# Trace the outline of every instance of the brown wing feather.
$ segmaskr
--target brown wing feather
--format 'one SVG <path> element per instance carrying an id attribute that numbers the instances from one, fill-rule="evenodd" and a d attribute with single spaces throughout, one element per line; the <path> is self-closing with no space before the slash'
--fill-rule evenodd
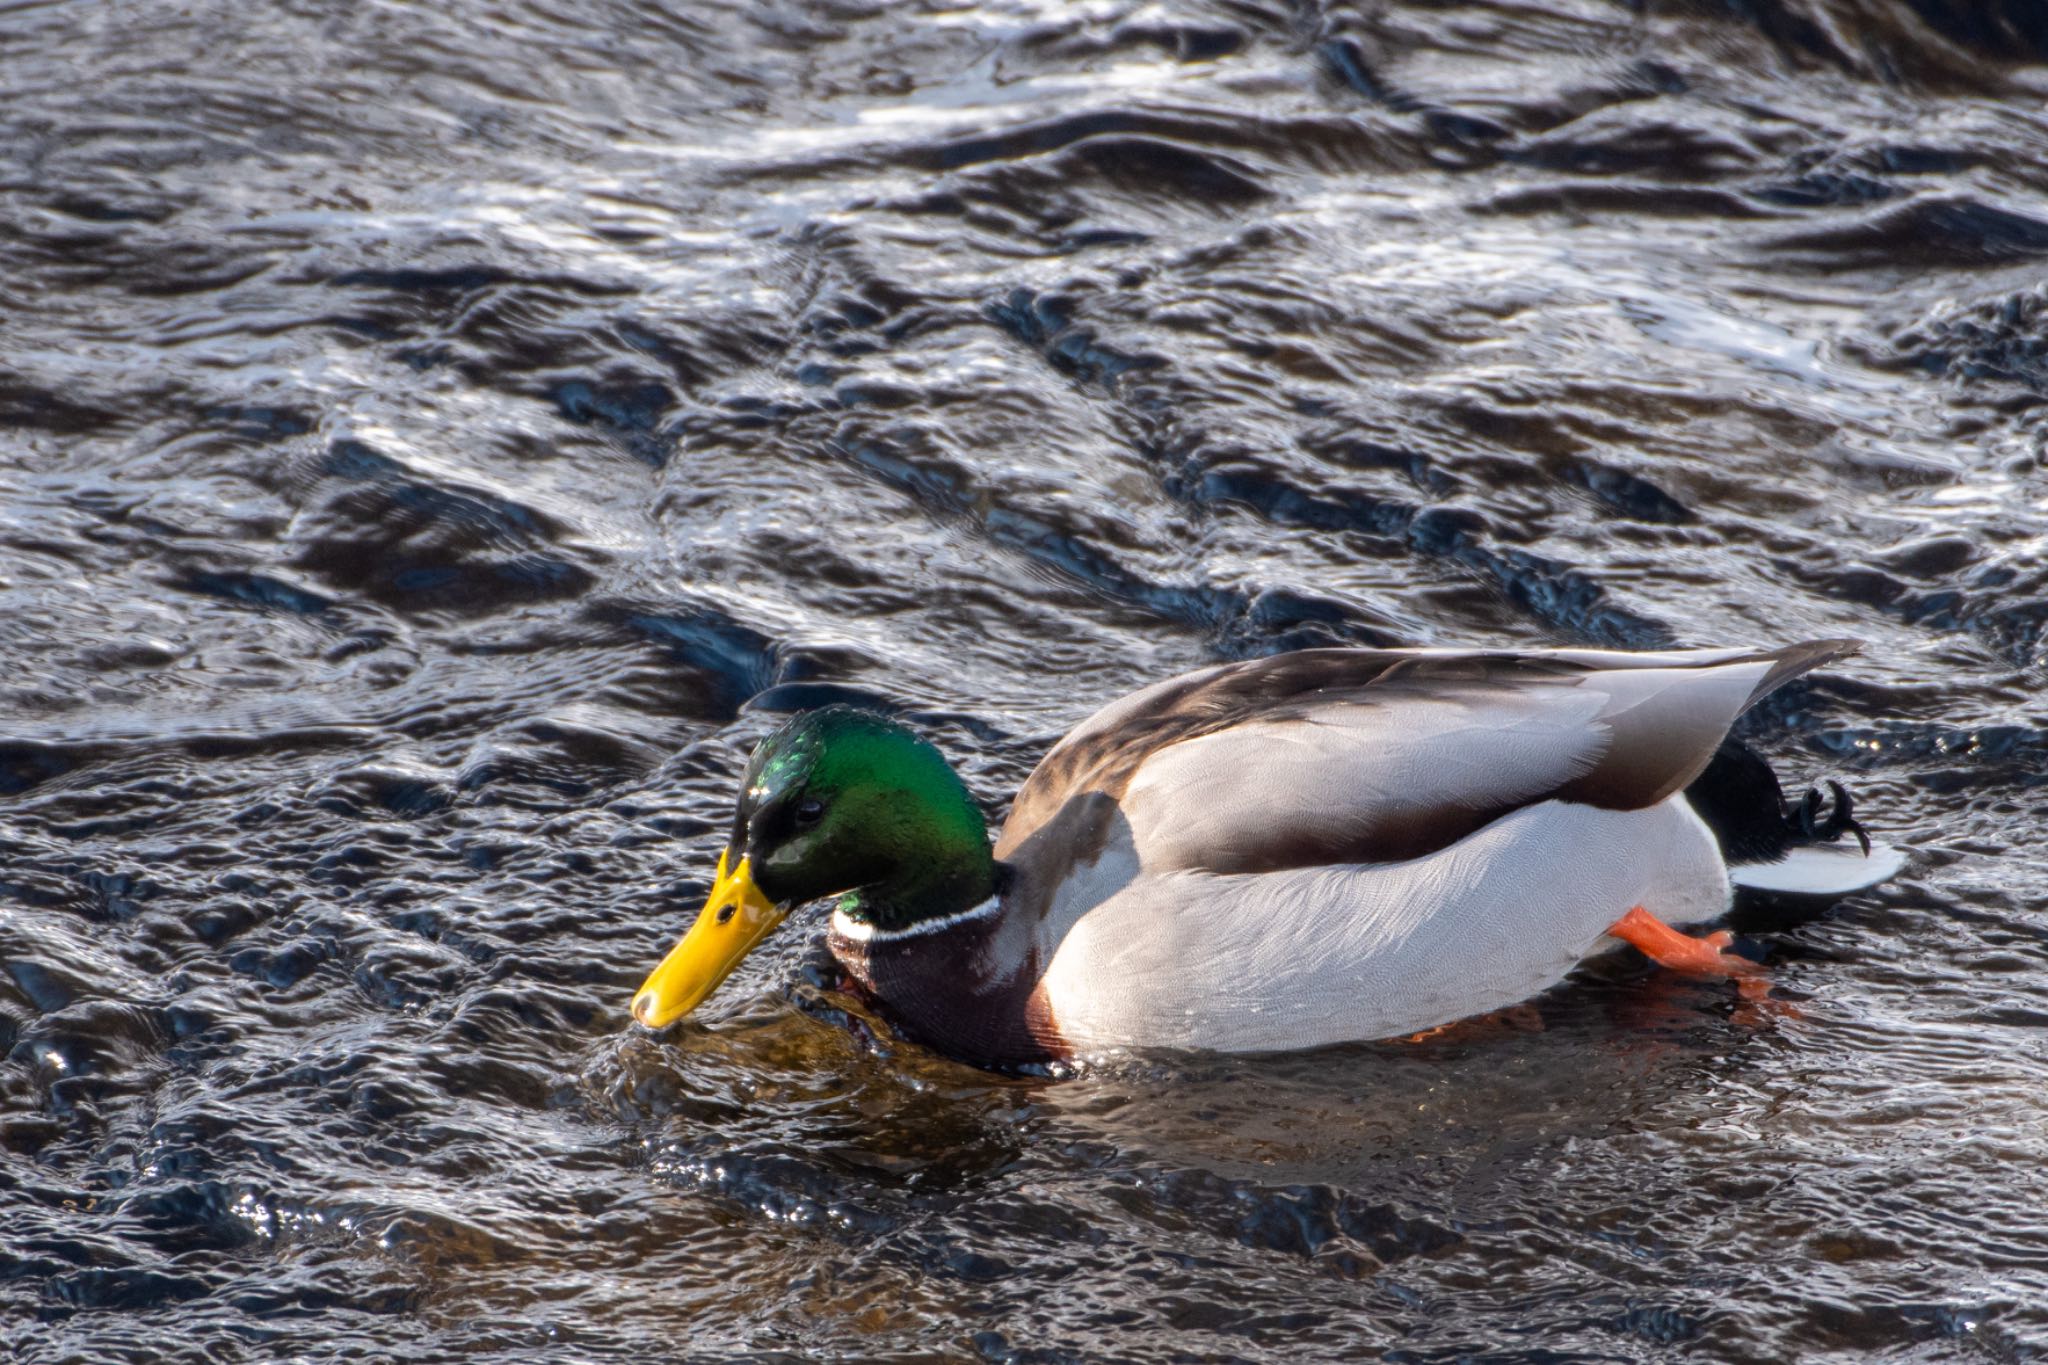
<path id="1" fill-rule="evenodd" d="M 1079 797 L 1121 799 L 1146 760 L 1175 745 L 1255 722 L 1315 724 L 1318 716 L 1340 707 L 1398 708 L 1403 701 L 1454 699 L 1481 706 L 1545 688 L 1574 687 L 1602 674 L 1769 663 L 1747 694 L 1728 707 L 1687 707 L 1660 700 L 1655 678 L 1636 679 L 1642 695 L 1588 729 L 1583 753 L 1571 755 L 1549 786 L 1475 801 L 1468 792 L 1432 805 L 1426 793 L 1407 793 L 1398 815 L 1372 822 L 1300 821 L 1252 841 L 1221 841 L 1196 864 L 1213 871 L 1257 871 L 1338 861 L 1393 861 L 1433 852 L 1522 806 L 1553 797 L 1616 809 L 1638 809 L 1664 799 L 1698 776 L 1739 712 L 1790 679 L 1857 649 L 1854 642 L 1831 639 L 1772 649 L 1631 654 L 1591 650 L 1483 651 L 1313 650 L 1229 664 L 1167 680 L 1104 708 L 1051 749 L 1021 788 L 996 846 L 997 857 L 1038 862 L 1059 855 L 1047 838 L 1032 839 Z M 1608 680 L 1625 693 L 1630 679 Z"/>
<path id="2" fill-rule="evenodd" d="M 1304 651 L 1223 665 L 1169 679 L 1109 705 L 1075 728 L 1048 752 L 1020 788 L 995 848 L 997 857 L 1006 858 L 1043 825 L 1055 818 L 1071 797 L 1095 791 L 1117 799 L 1144 760 L 1162 748 L 1266 715 L 1276 716 L 1301 698 L 1337 688 L 1350 692 L 1365 688 L 1389 667 L 1413 657 L 1397 651 L 1324 649 Z"/>

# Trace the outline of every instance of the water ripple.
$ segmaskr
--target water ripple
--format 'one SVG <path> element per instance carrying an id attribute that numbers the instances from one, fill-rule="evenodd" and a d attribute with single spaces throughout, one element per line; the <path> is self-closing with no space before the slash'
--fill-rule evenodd
<path id="1" fill-rule="evenodd" d="M 2048 127 L 2038 112 L 2048 32 L 2025 0 L 1758 0 L 1738 6 L 1007 3 L 930 8 L 717 4 L 179 7 L 141 44 L 103 7 L 17 6 L 0 128 L 0 294 L 9 333 L 0 390 L 0 1313 L 24 1361 L 471 1357 L 1093 1360 L 2038 1359 L 2048 1340 L 2039 1192 L 2048 978 L 2036 842 L 2048 748 L 2035 685 L 2048 643 L 2040 464 Z M 1745 900 L 1734 920 L 1790 1008 L 1764 1019 L 1734 992 L 1605 958 L 1527 1008 L 1433 1041 L 1268 1058 L 1138 1057 L 1074 1075 L 990 1076 L 923 1053 L 848 994 L 801 916 L 695 1020 L 657 1039 L 630 1030 L 628 994 L 703 895 L 748 746 L 788 711 L 842 700 L 903 714 L 943 744 L 993 811 L 1067 725 L 1138 684 L 1210 661 L 1334 643 L 1713 643 L 1857 635 L 1863 656 L 1758 708 L 1743 729 L 1799 784 L 1840 775 L 1872 829 L 1915 850 L 1899 882 L 1831 909 Z"/>

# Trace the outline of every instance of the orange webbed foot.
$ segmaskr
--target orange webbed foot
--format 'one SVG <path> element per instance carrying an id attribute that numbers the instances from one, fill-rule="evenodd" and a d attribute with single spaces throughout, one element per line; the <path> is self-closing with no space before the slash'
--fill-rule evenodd
<path id="1" fill-rule="evenodd" d="M 1606 932 L 1629 943 L 1663 967 L 1691 974 L 1756 978 L 1764 973 L 1760 965 L 1727 950 L 1733 941 L 1733 935 L 1724 929 L 1698 939 L 1681 933 L 1654 917 L 1641 906 L 1633 907 Z"/>
<path id="2" fill-rule="evenodd" d="M 1736 984 L 1741 1000 L 1733 1014 L 1734 1022 L 1749 1028 L 1762 1028 L 1779 1023 L 1803 1021 L 1806 1015 L 1795 1003 L 1772 996 L 1769 982 L 1760 975 L 1737 980 Z"/>
<path id="3" fill-rule="evenodd" d="M 1608 933 L 1631 944 L 1659 965 L 1689 975 L 1733 977 L 1740 999 L 1735 1016 L 1736 1022 L 1755 1029 L 1777 1021 L 1800 1020 L 1804 1016 L 1795 1004 L 1773 998 L 1767 974 L 1762 966 L 1729 951 L 1734 935 L 1725 929 L 1697 938 L 1678 932 L 1637 905 L 1609 928 Z"/>

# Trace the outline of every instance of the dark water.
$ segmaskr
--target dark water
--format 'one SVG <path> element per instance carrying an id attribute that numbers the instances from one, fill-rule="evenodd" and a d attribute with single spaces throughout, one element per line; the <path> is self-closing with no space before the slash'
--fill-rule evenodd
<path id="1" fill-rule="evenodd" d="M 0 1326 L 20 1360 L 446 1359 L 1550 1360 L 2037 1360 L 2048 1340 L 2048 949 L 2043 926 L 2048 372 L 2048 13 L 2031 0 L 1551 0 L 1520 4 L 1312 3 L 93 4 L 0 6 Z M 1780 699 L 1749 731 L 1794 778 L 1843 777 L 1874 830 L 1919 852 L 1900 883 L 1822 914 L 1750 905 L 1743 918 L 1798 1013 L 1759 1018 L 1727 989 L 1606 962 L 1516 1025 L 1433 1043 L 1261 1059 L 1155 1058 L 1067 1082 L 983 1076 L 899 1042 L 835 990 L 810 933 L 784 931 L 697 1020 L 657 1040 L 628 1026 L 627 998 L 702 894 L 744 751 L 783 711 L 851 695 L 901 707 L 954 754 L 993 809 L 1065 726 L 1136 684 L 1209 661 L 1325 642 L 1735 644 L 1844 633 L 1868 655 Z"/>

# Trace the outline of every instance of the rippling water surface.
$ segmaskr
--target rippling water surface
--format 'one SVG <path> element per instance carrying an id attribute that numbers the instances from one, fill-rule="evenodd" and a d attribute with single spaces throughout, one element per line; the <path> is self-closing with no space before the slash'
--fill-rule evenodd
<path id="1" fill-rule="evenodd" d="M 2048 356 L 2048 21 L 2033 0 L 1500 0 L 1496 3 L 583 3 L 77 3 L 0 6 L 0 1180 L 0 1325 L 25 1361 L 449 1358 L 1172 1360 L 2034 1360 L 2048 1343 L 2048 950 L 2043 924 Z M 1757 1018 L 1728 990 L 1608 960 L 1512 1022 L 1436 1041 L 1257 1059 L 1149 1057 L 1069 1080 L 981 1075 L 904 1043 L 842 994 L 810 931 L 784 931 L 698 1018 L 659 1038 L 628 1025 L 627 998 L 703 893 L 744 752 L 784 712 L 843 697 L 898 707 L 954 754 L 993 811 L 1065 726 L 1135 685 L 1203 663 L 1321 642 L 1716 644 L 1851 634 L 1867 655 L 1779 698 L 1746 731 L 1799 781 L 1841 776 L 1875 831 L 1918 850 L 1900 882 L 1827 911 L 1741 907 L 1794 1013 Z"/>

